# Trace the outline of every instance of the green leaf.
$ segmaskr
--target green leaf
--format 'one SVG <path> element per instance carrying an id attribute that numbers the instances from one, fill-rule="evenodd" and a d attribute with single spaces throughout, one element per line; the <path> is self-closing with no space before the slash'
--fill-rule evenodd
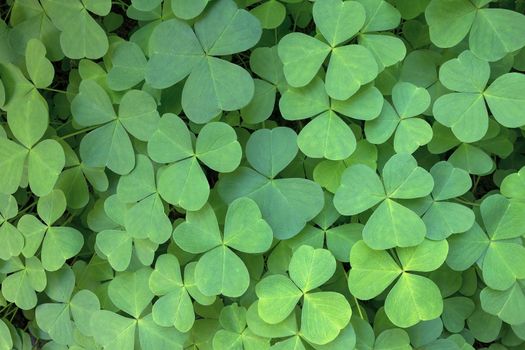
<path id="1" fill-rule="evenodd" d="M 0 349 L 5 350 L 11 350 L 13 346 L 13 342 L 11 336 L 9 328 L 3 320 L 0 320 L 0 340 L 1 340 L 0 344 L 2 344 L 0 348 Z"/>
<path id="2" fill-rule="evenodd" d="M 226 246 L 219 246 L 208 252 L 201 257 L 195 268 L 195 280 L 200 291 L 205 295 L 209 296 L 221 294 L 230 297 L 239 297 L 247 290 L 249 283 L 249 276 L 248 271 L 242 260 L 236 255 Z"/>
<path id="3" fill-rule="evenodd" d="M 286 7 L 278 1 L 272 1 L 263 2 L 259 5 L 251 10 L 250 13 L 259 19 L 260 22 L 263 29 L 274 29 L 278 27 L 284 20 L 286 16 Z"/>
<path id="4" fill-rule="evenodd" d="M 144 80 L 147 61 L 140 47 L 135 42 L 121 42 L 112 53 L 112 68 L 108 71 L 107 79 L 108 87 L 116 91 L 123 91 L 133 87 Z"/>
<path id="5" fill-rule="evenodd" d="M 497 316 L 505 322 L 512 325 L 517 325 L 525 322 L 524 312 L 524 306 L 525 296 L 522 289 L 518 283 L 514 283 L 512 287 L 505 291 L 494 290 L 487 287 L 481 291 L 480 296 L 481 305 L 485 311 L 493 315 Z"/>
<path id="6" fill-rule="evenodd" d="M 108 290 L 108 296 L 116 307 L 137 319 L 149 304 L 153 298 L 153 293 L 150 291 L 148 282 L 152 271 L 148 268 L 143 268 L 134 272 L 125 272 L 118 275 L 109 283 Z"/>
<path id="7" fill-rule="evenodd" d="M 361 86 L 366 84 L 375 79 L 378 73 L 378 67 L 374 57 L 368 49 L 360 45 L 347 45 L 333 49 L 326 75 L 326 90 L 329 96 L 338 100 L 345 100 L 349 98 L 357 92 Z"/>
<path id="8" fill-rule="evenodd" d="M 96 59 L 104 56 L 108 49 L 108 39 L 105 32 L 83 7 L 79 11 L 71 12 L 66 17 L 68 18 L 64 22 L 60 39 L 61 48 L 66 56 L 72 59 L 78 59 L 83 58 Z"/>
<path id="9" fill-rule="evenodd" d="M 176 19 L 170 19 L 156 26 L 151 35 L 149 42 L 149 50 L 150 58 L 146 66 L 145 78 L 147 82 L 156 88 L 166 88 L 175 84 L 185 78 L 192 70 L 204 58 L 204 53 L 200 44 L 195 34 L 191 28 L 186 22 Z M 176 41 L 171 40 L 174 36 L 180 39 Z"/>
<path id="10" fill-rule="evenodd" d="M 525 18 L 522 14 L 504 9 L 487 9 L 478 9 L 471 31 L 469 39 L 469 45 L 474 54 L 479 57 L 488 61 L 496 61 L 502 58 L 508 53 L 515 51 L 525 46 L 525 39 L 518 34 L 525 25 Z M 487 42 L 491 43 L 489 46 Z"/>
<path id="11" fill-rule="evenodd" d="M 62 146 L 56 141 L 51 139 L 47 139 L 37 144 L 34 148 L 30 150 L 28 158 L 28 178 L 31 189 L 36 195 L 43 196 L 49 193 L 53 188 L 65 164 L 65 158 Z"/>
<path id="12" fill-rule="evenodd" d="M 110 99 L 106 91 L 98 84 L 93 80 L 84 80 L 80 83 L 79 92 L 72 101 L 71 106 L 72 115 L 77 123 L 82 126 L 90 126 L 97 125 L 112 121 L 117 118 Z"/>
<path id="13" fill-rule="evenodd" d="M 242 252 L 251 253 L 263 253 L 269 249 L 273 240 L 273 236 L 271 228 L 262 217 L 261 213 L 256 203 L 251 199 L 244 197 L 233 201 L 229 206 L 226 215 L 224 230 L 224 236 L 223 243 L 228 246 Z"/>
<path id="14" fill-rule="evenodd" d="M 121 122 L 114 121 L 92 131 L 83 137 L 80 146 L 80 155 L 85 164 L 91 167 L 106 167 L 118 174 L 123 175 L 129 173 L 133 168 L 135 164 L 134 150 L 130 139 Z"/>
<path id="15" fill-rule="evenodd" d="M 41 139 L 47 129 L 49 121 L 49 114 L 47 102 L 43 98 L 36 89 L 29 91 L 21 100 L 14 99 L 14 105 L 8 109 L 7 118 L 9 127 L 16 139 L 22 143 L 26 148 L 30 148 Z"/>
<path id="16" fill-rule="evenodd" d="M 355 150 L 356 146 L 356 142 L 355 137 L 350 127 L 335 113 L 331 111 L 328 111 L 315 118 L 304 127 L 299 134 L 297 141 L 299 147 L 304 154 L 312 158 L 325 158 L 333 160 L 340 160 L 348 158 Z"/>
<path id="17" fill-rule="evenodd" d="M 28 152 L 25 148 L 10 140 L 0 137 L 0 165 L 5 171 L 3 175 L 0 179 L 0 192 L 10 194 L 15 192 L 18 188 L 22 179 L 22 175 Z"/>
<path id="18" fill-rule="evenodd" d="M 32 39 L 28 41 L 26 48 L 26 64 L 30 78 L 37 88 L 46 88 L 52 83 L 54 76 L 54 68 L 50 61 L 46 57 L 46 47 L 37 39 Z"/>
<path id="19" fill-rule="evenodd" d="M 184 251 L 195 254 L 203 253 L 212 249 L 222 244 L 219 228 L 215 214 L 211 206 L 207 204 L 201 209 L 197 211 L 191 211 L 187 213 L 185 222 L 177 226 L 172 234 L 175 241 Z"/>
<path id="20" fill-rule="evenodd" d="M 132 248 L 132 239 L 128 232 L 116 230 L 106 230 L 97 234 L 96 241 L 96 246 L 107 258 L 112 268 L 118 271 L 122 271 L 126 270 L 131 260 Z"/>
<path id="21" fill-rule="evenodd" d="M 499 240 L 513 238 L 521 236 L 524 232 L 525 228 L 522 221 L 525 220 L 520 214 L 524 209 L 524 204 L 517 201 L 511 201 L 499 194 L 495 194 L 485 198 L 480 207 L 481 212 L 486 229 L 489 236 L 493 240 Z"/>
<path id="22" fill-rule="evenodd" d="M 70 227 L 50 227 L 47 231 L 42 244 L 42 250 L 41 254 L 43 267 L 48 271 L 55 271 L 62 267 L 66 261 L 68 259 L 79 253 L 84 243 L 84 239 L 81 233 L 75 229 Z"/>
<path id="23" fill-rule="evenodd" d="M 492 113 L 497 121 L 504 126 L 509 128 L 520 127 L 525 124 L 525 120 L 522 116 L 521 112 L 525 106 L 525 99 L 520 95 L 515 92 L 525 89 L 525 75 L 518 73 L 509 73 L 500 76 L 487 88 L 483 94 Z"/>
<path id="24" fill-rule="evenodd" d="M 239 109 L 246 106 L 250 102 L 254 95 L 254 83 L 248 72 L 241 67 L 224 60 L 208 56 L 207 58 L 201 61 L 196 66 L 185 83 L 182 95 L 182 106 L 189 119 L 196 123 L 204 124 L 208 122 L 215 117 L 222 111 L 231 111 Z"/>
<path id="25" fill-rule="evenodd" d="M 358 241 L 352 248 L 350 255 L 350 263 L 352 267 L 349 274 L 348 285 L 350 292 L 359 299 L 366 300 L 372 299 L 382 292 L 400 275 L 402 271 L 389 254 L 385 251 L 374 250 L 368 247 L 364 241 Z"/>
<path id="26" fill-rule="evenodd" d="M 62 216 L 66 209 L 66 199 L 62 191 L 58 190 L 53 190 L 47 195 L 42 197 L 38 200 L 37 207 L 37 211 L 40 218 L 49 226 L 50 226 Z"/>
<path id="27" fill-rule="evenodd" d="M 522 269 L 518 268 L 525 262 L 525 248 L 519 244 L 492 241 L 488 247 L 483 262 L 483 278 L 488 286 L 494 289 L 501 290 L 505 290 L 511 287 L 517 279 L 521 279 L 525 278 L 525 274 Z"/>
<path id="28" fill-rule="evenodd" d="M 203 11 L 207 4 L 209 0 L 199 0 L 195 1 L 191 0 L 171 0 L 171 7 L 174 14 L 178 17 L 186 20 L 191 19 L 196 17 Z"/>
<path id="29" fill-rule="evenodd" d="M 282 171 L 295 157 L 298 151 L 295 132 L 289 128 L 279 127 L 271 130 L 267 129 L 262 129 L 252 134 L 246 146 L 246 156 L 250 164 L 256 170 L 267 177 L 272 178 Z M 279 153 L 272 152 L 273 149 L 280 149 Z"/>
<path id="30" fill-rule="evenodd" d="M 143 91 L 137 90 L 130 90 L 122 97 L 119 108 L 118 118 L 127 131 L 141 141 L 148 141 L 149 139 L 156 129 L 159 121 L 159 115 L 157 111 L 157 104 L 151 95 Z"/>
<path id="31" fill-rule="evenodd" d="M 330 251 L 323 249 L 315 249 L 309 246 L 305 245 L 297 249 L 294 253 L 290 261 L 289 268 L 290 279 L 305 293 L 319 287 L 328 281 L 335 271 L 336 263 L 334 258 Z"/>
<path id="32" fill-rule="evenodd" d="M 455 46 L 467 35 L 476 16 L 476 8 L 469 0 L 451 0 L 447 1 L 431 1 L 425 11 L 425 17 L 429 25 L 430 34 L 430 38 L 435 45 L 445 48 Z"/>
<path id="33" fill-rule="evenodd" d="M 400 82 L 394 86 L 392 93 L 392 97 L 395 108 L 400 118 L 403 119 L 420 115 L 430 106 L 430 96 L 426 89 L 414 85 L 410 83 Z"/>
<path id="34" fill-rule="evenodd" d="M 301 87 L 306 85 L 312 80 L 319 70 L 322 64 L 331 51 L 329 46 L 318 40 L 302 33 L 290 33 L 280 40 L 278 46 L 278 54 L 283 64 L 284 74 L 288 83 L 293 87 Z"/>
<path id="35" fill-rule="evenodd" d="M 363 233 L 363 238 L 367 245 L 374 249 L 388 249 L 396 246 L 401 247 L 408 247 L 417 245 L 422 242 L 426 234 L 426 228 L 424 223 L 420 217 L 411 210 L 392 200 L 386 199 L 376 208 L 366 224 Z M 407 226 L 411 228 L 409 231 L 406 230 Z"/>
<path id="36" fill-rule="evenodd" d="M 403 199 L 418 198 L 426 196 L 432 191 L 434 184 L 432 177 L 427 171 L 417 165 L 415 158 L 407 154 L 396 154 L 388 160 L 383 169 L 383 180 L 386 193 L 388 197 L 392 198 Z"/>
<path id="37" fill-rule="evenodd" d="M 447 88 L 454 91 L 474 93 L 481 93 L 484 91 L 490 76 L 490 67 L 488 63 L 482 59 L 479 58 L 470 51 L 467 50 L 462 52 L 459 56 L 446 62 L 440 67 L 439 74 L 440 82 Z"/>
<path id="38" fill-rule="evenodd" d="M 366 18 L 365 9 L 356 1 L 345 2 L 338 0 L 321 1 L 313 6 L 313 17 L 317 27 L 330 46 L 334 47 L 351 38 L 363 27 Z"/>
<path id="39" fill-rule="evenodd" d="M 157 130 L 152 135 L 148 143 L 148 154 L 154 162 L 167 163 L 180 161 L 193 155 L 193 148 L 190 133 L 183 121 L 177 116 L 168 112 L 160 119 Z"/>
<path id="40" fill-rule="evenodd" d="M 430 280 L 424 277 L 407 273 L 403 273 L 388 295 L 385 301 L 385 311 L 391 322 L 400 327 L 408 327 L 416 324 L 420 321 L 431 320 L 441 315 L 443 308 L 443 301 L 438 287 Z"/>
<path id="41" fill-rule="evenodd" d="M 209 195 L 209 186 L 208 181 L 200 165 L 195 157 L 191 157 L 178 162 L 174 163 L 166 168 L 160 173 L 158 181 L 158 189 L 159 193 L 164 200 L 169 203 L 192 211 L 198 210 L 203 207 L 207 200 Z"/>
<path id="42" fill-rule="evenodd" d="M 231 172 L 237 168 L 240 162 L 242 154 L 241 146 L 237 140 L 237 136 L 234 130 L 228 124 L 219 122 L 213 122 L 205 125 L 200 132 L 196 142 L 196 149 L 195 153 L 198 159 L 211 168 L 219 172 L 224 173 Z"/>
<path id="43" fill-rule="evenodd" d="M 305 339 L 315 344 L 323 345 L 332 341 L 338 336 L 340 331 L 349 323 L 352 311 L 348 302 L 344 296 L 338 293 L 332 292 L 319 292 L 317 293 L 311 293 L 304 296 L 303 308 L 301 318 L 301 331 Z"/>
<path id="44" fill-rule="evenodd" d="M 260 39 L 262 32 L 259 22 L 255 17 L 245 10 L 238 8 L 234 1 L 230 0 L 219 0 L 209 6 L 203 16 L 195 25 L 195 32 L 205 52 L 210 55 L 222 56 L 244 51 L 254 46 Z"/>
<path id="45" fill-rule="evenodd" d="M 134 347 L 137 321 L 132 319 L 127 318 L 110 311 L 105 310 L 101 310 L 94 313 L 91 319 L 91 327 L 95 340 L 100 344 L 107 348 L 111 348 L 117 350 L 122 350 L 129 349 Z"/>
<path id="46" fill-rule="evenodd" d="M 396 328 L 388 329 L 380 333 L 377 338 L 374 345 L 374 350 L 386 350 L 391 349 L 402 350 L 406 350 L 411 349 L 410 342 L 410 338 L 406 331 Z"/>
<path id="47" fill-rule="evenodd" d="M 436 241 L 426 239 L 421 243 L 414 247 L 400 248 L 396 249 L 397 254 L 402 265 L 404 271 L 415 271 L 428 272 L 436 270 L 444 263 L 448 253 L 448 244 L 446 240 Z"/>
<path id="48" fill-rule="evenodd" d="M 257 307 L 258 316 L 265 322 L 274 325 L 284 322 L 293 311 L 298 301 L 299 301 L 303 294 L 289 278 L 281 275 L 271 275 L 261 280 L 256 286 L 256 293 L 258 298 Z"/>

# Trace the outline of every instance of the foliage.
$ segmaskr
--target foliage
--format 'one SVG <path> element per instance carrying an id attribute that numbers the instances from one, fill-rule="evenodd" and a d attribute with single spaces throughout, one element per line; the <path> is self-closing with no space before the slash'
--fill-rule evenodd
<path id="1" fill-rule="evenodd" d="M 525 2 L 521 0 L 6 0 L 0 5 L 0 349 L 90 350 L 171 349 L 323 350 L 374 349 L 524 349 L 525 339 Z"/>

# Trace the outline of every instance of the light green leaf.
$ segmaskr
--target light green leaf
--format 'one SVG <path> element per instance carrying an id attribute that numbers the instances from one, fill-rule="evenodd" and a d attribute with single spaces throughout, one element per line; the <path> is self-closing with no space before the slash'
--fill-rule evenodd
<path id="1" fill-rule="evenodd" d="M 228 124 L 220 122 L 213 122 L 205 125 L 200 132 L 196 142 L 196 149 L 195 153 L 198 159 L 211 168 L 219 172 L 224 173 L 231 172 L 237 168 L 240 162 L 242 155 L 242 151 L 235 132 Z"/>
<path id="2" fill-rule="evenodd" d="M 200 291 L 205 295 L 209 296 L 221 294 L 230 297 L 240 297 L 247 289 L 250 281 L 248 271 L 242 260 L 236 255 L 226 246 L 219 246 L 208 252 L 201 257 L 195 268 L 195 280 Z"/>
<path id="3" fill-rule="evenodd" d="M 304 127 L 299 134 L 297 141 L 299 147 L 304 154 L 312 158 L 324 158 L 334 160 L 340 160 L 348 158 L 354 151 L 356 147 L 356 142 L 354 134 L 348 125 L 335 113 L 331 111 L 328 111 L 315 118 Z"/>
<path id="4" fill-rule="evenodd" d="M 49 193 L 53 188 L 65 164 L 65 155 L 62 147 L 56 140 L 48 139 L 37 144 L 34 148 L 30 150 L 28 158 L 28 178 L 31 189 L 37 196 L 43 196 Z"/>
<path id="5" fill-rule="evenodd" d="M 91 167 L 107 167 L 116 173 L 122 175 L 129 173 L 135 167 L 135 161 L 134 150 L 130 139 L 122 124 L 118 121 L 114 121 L 92 131 L 83 137 L 80 146 L 80 155 L 84 163 Z"/>
<path id="6" fill-rule="evenodd" d="M 203 208 L 197 211 L 191 211 L 187 213 L 185 222 L 177 226 L 173 233 L 174 240 L 184 251 L 195 254 L 203 253 L 212 249 L 222 244 L 219 228 L 215 214 L 212 208 L 208 203 Z"/>
<path id="7" fill-rule="evenodd" d="M 359 90 L 360 86 L 368 83 L 375 79 L 378 73 L 378 66 L 371 52 L 363 46 L 359 45 L 347 45 L 333 49 L 330 60 L 326 76 L 326 90 L 329 96 L 338 100 L 345 100 L 349 98 Z"/>
<path id="8" fill-rule="evenodd" d="M 290 315 L 303 294 L 290 279 L 282 275 L 271 275 L 261 280 L 256 286 L 256 293 L 258 298 L 257 307 L 257 312 L 262 321 L 274 325 L 284 322 Z"/>
<path id="9" fill-rule="evenodd" d="M 70 227 L 50 227 L 47 231 L 42 244 L 42 250 L 41 254 L 43 267 L 48 271 L 55 271 L 59 269 L 64 265 L 65 261 L 79 253 L 84 243 L 83 235 L 75 229 Z"/>
<path id="10" fill-rule="evenodd" d="M 127 131 L 141 141 L 148 141 L 157 128 L 157 125 L 159 121 L 159 115 L 157 111 L 157 104 L 151 95 L 146 92 L 138 90 L 129 90 L 124 95 L 121 100 L 118 114 L 118 118 Z"/>
<path id="11" fill-rule="evenodd" d="M 312 80 L 319 70 L 322 64 L 331 51 L 330 47 L 322 42 L 303 33 L 290 33 L 280 40 L 278 46 L 278 54 L 283 64 L 284 74 L 288 83 L 293 87 L 301 87 L 306 85 Z"/>
<path id="12" fill-rule="evenodd" d="M 518 73 L 509 73 L 500 76 L 487 88 L 483 94 L 494 117 L 499 123 L 506 127 L 513 128 L 525 125 L 525 119 L 522 115 L 522 112 L 525 107 L 525 98 L 517 92 L 525 89 L 525 75 Z"/>
<path id="13" fill-rule="evenodd" d="M 247 143 L 246 148 L 246 156 L 250 164 L 256 170 L 262 174 L 270 178 L 274 177 L 286 167 L 295 157 L 298 150 L 296 140 L 297 136 L 291 128 L 279 127 L 271 130 L 267 129 L 262 129 L 253 133 Z M 279 153 L 272 152 L 273 149 L 280 149 Z"/>
<path id="14" fill-rule="evenodd" d="M 374 249 L 388 249 L 394 247 L 408 247 L 420 244 L 423 240 L 426 234 L 426 228 L 424 223 L 420 217 L 411 210 L 392 200 L 386 199 L 376 208 L 363 229 L 363 238 L 367 245 Z"/>
<path id="15" fill-rule="evenodd" d="M 134 272 L 124 272 L 118 275 L 109 283 L 108 290 L 108 296 L 116 307 L 135 318 L 138 318 L 149 304 L 153 298 L 153 294 L 150 290 L 148 281 L 152 272 L 150 268 L 143 268 Z"/>
<path id="16" fill-rule="evenodd" d="M 262 218 L 261 213 L 256 203 L 251 199 L 244 197 L 233 201 L 229 206 L 226 215 L 224 230 L 224 244 L 239 251 L 249 253 L 263 253 L 269 249 L 273 240 L 273 236 L 271 228 Z"/>
<path id="17" fill-rule="evenodd" d="M 26 65 L 30 77 L 37 88 L 46 88 L 52 83 L 54 76 L 54 68 L 50 61 L 46 57 L 46 47 L 37 39 L 32 39 L 28 41 L 26 48 Z"/>
<path id="18" fill-rule="evenodd" d="M 395 262 L 391 256 L 385 251 L 379 251 L 369 248 L 364 241 L 358 241 L 352 248 L 350 255 L 350 263 L 352 267 L 349 272 L 348 285 L 350 292 L 359 299 L 366 300 L 372 299 L 382 292 L 401 274 L 402 270 Z"/>
<path id="19" fill-rule="evenodd" d="M 254 46 L 260 39 L 262 32 L 259 21 L 251 14 L 245 10 L 238 8 L 234 1 L 230 0 L 218 0 L 209 6 L 201 19 L 195 25 L 195 32 L 205 52 L 210 55 L 222 56 L 244 51 Z"/>
<path id="20" fill-rule="evenodd" d="M 385 311 L 391 322 L 400 327 L 409 327 L 416 324 L 420 321 L 432 320 L 440 316 L 443 310 L 443 302 L 442 297 L 438 288 L 432 281 L 424 277 L 407 273 L 403 273 L 388 295 L 385 301 Z"/>
<path id="21" fill-rule="evenodd" d="M 254 96 L 254 82 L 248 72 L 239 66 L 218 58 L 207 56 L 207 58 L 201 61 L 195 67 L 186 82 L 182 94 L 182 107 L 189 119 L 196 123 L 206 123 L 215 117 L 222 111 L 231 111 L 240 109 L 248 104 Z M 220 0 L 222 2 L 231 0 Z"/>
<path id="22" fill-rule="evenodd" d="M 349 1 L 345 2 L 338 0 L 330 0 L 314 3 L 313 10 L 313 17 L 317 27 L 330 46 L 334 47 L 351 38 L 363 27 L 366 19 L 365 9 L 357 1 Z"/>
<path id="23" fill-rule="evenodd" d="M 305 339 L 315 344 L 323 345 L 332 341 L 338 336 L 340 331 L 349 323 L 352 311 L 348 302 L 344 296 L 335 292 L 319 292 L 317 293 L 311 293 L 304 296 L 303 308 L 301 318 L 301 331 Z"/>
<path id="24" fill-rule="evenodd" d="M 131 260 L 132 248 L 132 238 L 127 232 L 116 230 L 106 230 L 97 234 L 96 241 L 97 248 L 106 256 L 112 268 L 116 271 L 122 271 L 126 270 Z"/>
<path id="25" fill-rule="evenodd" d="M 174 163 L 163 170 L 159 176 L 158 183 L 158 189 L 159 193 L 164 200 L 169 203 L 191 211 L 199 210 L 207 201 L 209 194 L 209 186 L 208 181 L 203 171 L 195 157 L 191 157 L 175 163 Z"/>
<path id="26" fill-rule="evenodd" d="M 193 155 L 193 148 L 190 133 L 184 122 L 177 116 L 168 112 L 160 119 L 157 130 L 153 134 L 148 143 L 148 154 L 154 162 L 167 163 L 180 161 Z"/>
<path id="27" fill-rule="evenodd" d="M 290 279 L 305 293 L 319 287 L 325 283 L 331 278 L 335 271 L 336 263 L 335 259 L 331 253 L 325 249 L 315 249 L 307 245 L 305 245 L 298 248 L 294 253 L 290 261 L 289 268 Z"/>

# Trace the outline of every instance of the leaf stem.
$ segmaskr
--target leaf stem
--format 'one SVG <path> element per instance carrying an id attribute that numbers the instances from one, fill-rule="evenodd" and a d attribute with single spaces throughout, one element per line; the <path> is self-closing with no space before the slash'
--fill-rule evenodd
<path id="1" fill-rule="evenodd" d="M 476 203 L 466 200 L 459 198 L 455 198 L 453 199 L 460 203 L 467 205 L 476 206 L 480 206 L 480 204 Z"/>
<path id="2" fill-rule="evenodd" d="M 96 126 L 94 126 L 82 129 L 69 134 L 67 134 L 63 136 L 59 137 L 62 140 L 78 135 L 83 133 L 88 132 L 95 129 L 99 127 L 97 124 Z"/>
<path id="3" fill-rule="evenodd" d="M 62 93 L 66 94 L 67 92 L 67 91 L 51 88 L 41 88 L 39 89 L 53 92 Z"/>

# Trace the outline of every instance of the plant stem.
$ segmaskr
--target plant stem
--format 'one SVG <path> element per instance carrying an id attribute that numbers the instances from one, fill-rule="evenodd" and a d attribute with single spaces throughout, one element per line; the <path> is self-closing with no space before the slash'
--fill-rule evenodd
<path id="1" fill-rule="evenodd" d="M 78 135 L 83 133 L 88 132 L 97 128 L 98 128 L 98 125 L 94 126 L 79 130 L 69 134 L 67 134 L 63 136 L 59 137 L 62 140 Z"/>
<path id="2" fill-rule="evenodd" d="M 67 92 L 67 91 L 51 88 L 40 88 L 40 89 L 53 92 L 62 93 L 66 94 Z"/>
<path id="3" fill-rule="evenodd" d="M 480 206 L 480 204 L 468 201 L 469 200 L 465 200 L 460 198 L 454 198 L 454 200 L 458 201 L 460 203 L 467 205 L 476 206 Z"/>

